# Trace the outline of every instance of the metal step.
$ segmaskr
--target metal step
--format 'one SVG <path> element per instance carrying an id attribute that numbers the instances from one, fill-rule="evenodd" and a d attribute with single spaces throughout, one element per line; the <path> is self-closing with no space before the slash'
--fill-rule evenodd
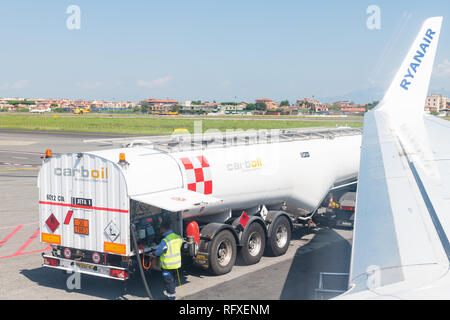
<path id="1" fill-rule="evenodd" d="M 348 281 L 349 273 L 320 272 L 319 279 L 319 285 L 317 289 L 315 289 L 315 300 L 323 300 L 335 297 L 347 291 L 348 287 L 347 285 Z M 331 286 L 327 283 L 326 285 L 325 277 L 330 282 L 334 284 Z"/>

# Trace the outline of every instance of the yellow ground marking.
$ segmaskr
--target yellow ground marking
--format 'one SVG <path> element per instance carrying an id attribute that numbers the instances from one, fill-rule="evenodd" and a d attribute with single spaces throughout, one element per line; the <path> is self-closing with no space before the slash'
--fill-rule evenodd
<path id="1" fill-rule="evenodd" d="M 36 170 L 41 168 L 39 167 L 28 167 L 30 168 L 26 167 L 28 168 L 18 168 L 4 169 L 0 169 L 0 172 L 12 171 L 27 170 Z"/>
<path id="2" fill-rule="evenodd" d="M 85 132 L 73 132 L 55 131 L 35 130 L 25 130 L 27 129 L 21 130 L 17 130 L 11 129 L 13 130 L 9 130 L 5 130 L 0 132 L 4 132 L 9 133 L 9 132 L 18 133 L 31 133 L 52 134 L 56 134 L 77 135 L 84 135 L 105 136 L 113 136 L 111 137 L 118 136 L 132 137 L 133 134 L 129 134 L 125 133 L 124 134 L 116 133 L 95 133 L 87 131 Z"/>

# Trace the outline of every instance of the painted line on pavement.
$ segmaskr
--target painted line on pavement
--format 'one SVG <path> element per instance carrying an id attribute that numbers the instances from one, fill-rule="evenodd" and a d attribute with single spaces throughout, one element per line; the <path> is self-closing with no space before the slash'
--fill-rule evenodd
<path id="1" fill-rule="evenodd" d="M 15 230 L 14 230 L 1 241 L 0 242 L 0 248 L 16 233 L 24 226 L 22 225 L 18 225 L 20 226 L 17 226 Z"/>
<path id="2" fill-rule="evenodd" d="M 4 169 L 0 169 L 0 172 L 17 171 L 26 170 L 37 170 L 41 168 L 39 167 L 29 167 L 25 168 L 16 168 Z"/>

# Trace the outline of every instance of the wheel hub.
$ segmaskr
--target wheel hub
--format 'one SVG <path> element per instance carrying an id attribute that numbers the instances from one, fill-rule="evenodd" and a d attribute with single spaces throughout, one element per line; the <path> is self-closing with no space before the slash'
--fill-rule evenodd
<path id="1" fill-rule="evenodd" d="M 249 236 L 248 245 L 248 250 L 251 256 L 257 256 L 260 252 L 262 245 L 262 241 L 260 233 L 254 232 Z"/>
<path id="2" fill-rule="evenodd" d="M 288 234 L 286 226 L 282 225 L 278 227 L 276 231 L 276 237 L 275 235 L 277 245 L 279 248 L 283 248 L 286 245 L 287 241 Z"/>
<path id="3" fill-rule="evenodd" d="M 223 240 L 223 241 L 219 243 L 217 253 L 217 258 L 220 266 L 224 267 L 228 265 L 231 260 L 232 254 L 232 250 L 231 243 L 227 240 Z"/>

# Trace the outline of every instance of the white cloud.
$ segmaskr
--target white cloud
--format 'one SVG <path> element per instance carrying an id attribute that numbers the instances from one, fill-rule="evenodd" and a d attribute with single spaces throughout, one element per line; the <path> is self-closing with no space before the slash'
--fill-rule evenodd
<path id="1" fill-rule="evenodd" d="M 29 80 L 20 80 L 11 84 L 4 84 L 0 85 L 0 89 L 21 89 L 25 88 L 29 86 Z"/>
<path id="2" fill-rule="evenodd" d="M 169 76 L 164 76 L 166 77 L 161 77 L 154 80 L 148 81 L 143 80 L 139 80 L 137 81 L 137 85 L 141 87 L 151 88 L 164 86 L 165 84 L 171 80 L 171 77 Z"/>
<path id="3" fill-rule="evenodd" d="M 97 82 L 78 82 L 77 81 L 76 86 L 87 89 L 95 89 L 100 87 L 103 86 L 103 82 L 99 81 L 95 81 Z"/>
<path id="4" fill-rule="evenodd" d="M 438 76 L 445 76 L 450 75 L 450 61 L 447 59 L 446 58 L 443 62 L 443 63 L 437 65 L 435 69 L 435 74 Z"/>

